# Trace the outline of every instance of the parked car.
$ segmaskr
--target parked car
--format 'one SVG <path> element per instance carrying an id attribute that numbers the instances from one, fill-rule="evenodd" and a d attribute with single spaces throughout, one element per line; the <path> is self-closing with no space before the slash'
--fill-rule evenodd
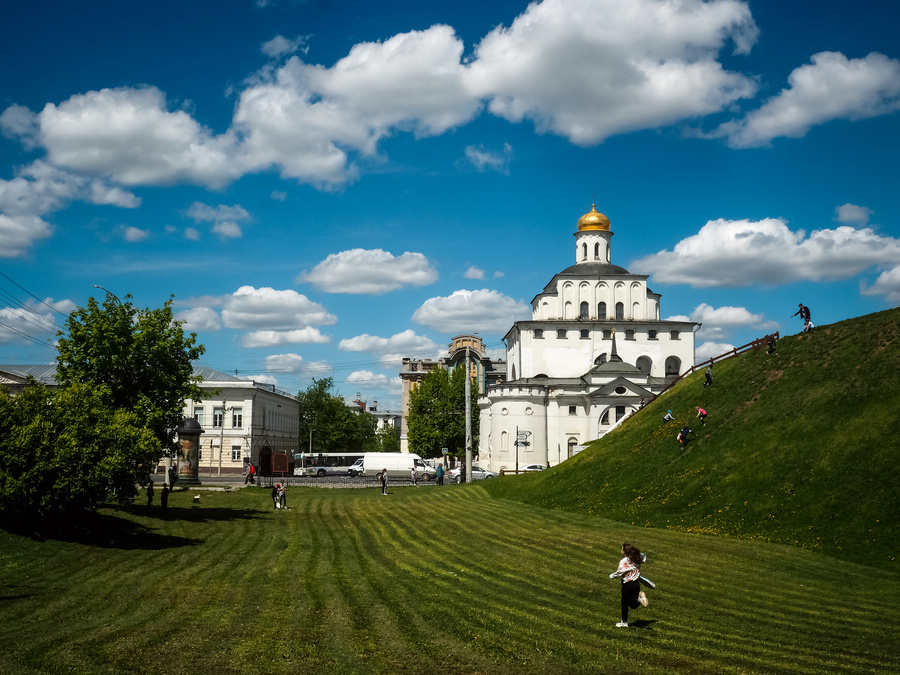
<path id="1" fill-rule="evenodd" d="M 498 474 L 481 468 L 476 465 L 472 465 L 472 480 L 480 480 L 493 478 L 498 476 Z M 462 467 L 458 467 L 448 472 L 449 481 L 456 483 L 462 482 L 461 471 Z"/>
<path id="2" fill-rule="evenodd" d="M 530 464 L 526 466 L 521 470 L 526 472 L 533 471 L 541 471 L 547 468 L 547 466 L 540 464 Z"/>

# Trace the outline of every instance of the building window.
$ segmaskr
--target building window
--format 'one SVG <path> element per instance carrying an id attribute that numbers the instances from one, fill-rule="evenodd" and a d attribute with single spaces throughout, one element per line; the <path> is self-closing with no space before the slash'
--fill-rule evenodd
<path id="1" fill-rule="evenodd" d="M 655 340 L 657 339 L 657 331 L 655 330 L 650 330 L 648 333 L 648 339 Z"/>
<path id="2" fill-rule="evenodd" d="M 606 315 L 607 310 L 606 309 L 606 303 L 601 301 L 598 305 L 598 320 L 606 320 L 607 316 Z"/>
<path id="3" fill-rule="evenodd" d="M 679 335 L 680 335 L 679 331 L 675 330 L 671 330 L 673 331 L 670 331 L 670 339 L 674 340 L 678 340 L 680 339 Z"/>
<path id="4" fill-rule="evenodd" d="M 534 338 L 537 339 L 543 339 L 543 329 L 534 329 Z"/>
<path id="5" fill-rule="evenodd" d="M 560 339 L 566 339 L 567 335 L 565 329 L 558 329 L 557 332 L 557 338 Z"/>
<path id="6" fill-rule="evenodd" d="M 625 339 L 628 340 L 634 340 L 635 338 L 635 331 L 630 329 L 625 331 Z"/>
<path id="7" fill-rule="evenodd" d="M 599 243 L 595 243 L 594 250 L 594 257 L 595 261 L 600 259 L 600 245 Z"/>
<path id="8" fill-rule="evenodd" d="M 600 423 L 602 425 L 609 425 L 609 410 L 606 410 L 603 414 L 601 418 Z"/>
<path id="9" fill-rule="evenodd" d="M 223 427 L 224 407 L 218 406 L 213 408 L 213 427 Z"/>
<path id="10" fill-rule="evenodd" d="M 589 319 L 589 304 L 586 302 L 581 302 L 579 312 L 579 318 L 583 320 Z"/>
<path id="11" fill-rule="evenodd" d="M 603 331 L 603 339 L 607 340 L 612 339 L 612 331 L 609 329 L 607 329 Z"/>
<path id="12" fill-rule="evenodd" d="M 201 407 L 195 407 L 193 413 L 193 417 L 198 423 L 202 427 L 204 423 L 204 409 Z"/>
<path id="13" fill-rule="evenodd" d="M 241 445 L 231 445 L 231 461 L 241 461 Z"/>
<path id="14" fill-rule="evenodd" d="M 588 256 L 587 253 L 587 244 L 583 244 L 582 249 L 583 254 L 582 255 L 582 260 L 586 261 Z"/>
<path id="15" fill-rule="evenodd" d="M 570 406 L 569 407 L 569 415 L 576 415 L 577 413 L 577 406 L 573 405 L 572 405 Z"/>
<path id="16" fill-rule="evenodd" d="M 624 304 L 620 302 L 615 304 L 615 312 L 616 320 L 620 321 L 624 320 Z"/>
<path id="17" fill-rule="evenodd" d="M 626 389 L 624 386 L 620 386 L 615 388 L 615 393 L 621 395 L 625 394 L 626 393 Z"/>
<path id="18" fill-rule="evenodd" d="M 590 335 L 589 334 L 589 330 L 585 329 L 580 330 L 580 335 L 581 339 L 589 339 Z"/>
<path id="19" fill-rule="evenodd" d="M 616 406 L 615 413 L 616 411 L 616 422 L 620 421 L 625 414 L 625 406 Z"/>
<path id="20" fill-rule="evenodd" d="M 242 408 L 238 407 L 232 408 L 232 428 L 242 428 Z"/>

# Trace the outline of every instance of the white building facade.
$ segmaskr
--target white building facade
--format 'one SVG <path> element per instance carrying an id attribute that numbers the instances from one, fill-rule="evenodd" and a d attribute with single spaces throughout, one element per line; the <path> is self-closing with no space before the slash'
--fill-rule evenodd
<path id="1" fill-rule="evenodd" d="M 185 418 L 194 418 L 203 429 L 199 449 L 199 474 L 201 481 L 205 476 L 243 473 L 251 461 L 262 475 L 271 475 L 273 469 L 286 471 L 296 451 L 304 449 L 299 444 L 299 403 L 296 396 L 276 389 L 273 385 L 240 379 L 207 367 L 195 367 L 194 374 L 204 378 L 199 386 L 205 393 L 202 401 L 185 401 Z"/>
<path id="2" fill-rule="evenodd" d="M 612 263 L 610 220 L 594 208 L 579 219 L 575 239 L 575 264 L 557 274 L 532 301 L 532 320 L 516 322 L 503 339 L 507 348 L 507 382 L 490 388 L 480 399 L 479 462 L 491 470 L 512 469 L 530 464 L 554 465 L 573 455 L 584 444 L 605 434 L 621 420 L 664 388 L 666 384 L 693 365 L 696 323 L 660 320 L 660 295 L 647 288 L 647 275 L 633 274 Z M 517 437 L 528 444 L 516 444 Z"/>

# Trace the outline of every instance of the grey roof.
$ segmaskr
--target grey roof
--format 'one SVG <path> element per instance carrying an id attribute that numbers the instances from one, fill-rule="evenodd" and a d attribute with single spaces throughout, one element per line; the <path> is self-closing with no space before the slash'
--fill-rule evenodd
<path id="1" fill-rule="evenodd" d="M 585 262 L 578 263 L 563 270 L 554 276 L 544 289 L 542 294 L 551 294 L 555 292 L 557 280 L 561 277 L 592 278 L 600 279 L 608 277 L 626 276 L 644 279 L 648 278 L 648 275 L 633 274 L 624 268 L 610 263 L 596 262 Z"/>
<path id="2" fill-rule="evenodd" d="M 0 371 L 4 372 L 24 378 L 31 376 L 35 378 L 39 383 L 46 385 L 56 385 L 56 367 L 54 363 L 49 365 L 0 365 Z"/>

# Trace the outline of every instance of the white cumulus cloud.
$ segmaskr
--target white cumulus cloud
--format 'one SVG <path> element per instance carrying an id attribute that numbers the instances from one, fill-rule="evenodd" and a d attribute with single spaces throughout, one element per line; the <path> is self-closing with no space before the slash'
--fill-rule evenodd
<path id="1" fill-rule="evenodd" d="M 835 220 L 838 222 L 856 225 L 867 225 L 873 212 L 870 208 L 847 203 L 835 208 Z"/>
<path id="2" fill-rule="evenodd" d="M 180 312 L 175 316 L 176 319 L 184 322 L 184 329 L 191 332 L 204 331 L 218 331 L 221 327 L 221 320 L 218 314 L 214 309 L 207 307 L 198 307 Z"/>
<path id="3" fill-rule="evenodd" d="M 900 264 L 900 240 L 880 235 L 870 228 L 859 229 L 847 226 L 812 231 L 808 236 L 803 230 L 791 231 L 783 219 L 769 218 L 760 221 L 719 219 L 707 222 L 698 233 L 677 243 L 672 250 L 664 250 L 636 261 L 631 265 L 636 271 L 651 274 L 656 282 L 670 284 L 688 284 L 695 287 L 740 287 L 755 284 L 782 284 L 800 281 L 836 280 L 851 277 L 871 267 Z"/>
<path id="4" fill-rule="evenodd" d="M 900 61 L 875 52 L 861 59 L 849 59 L 839 52 L 822 52 L 812 56 L 811 63 L 795 69 L 788 77 L 789 86 L 758 109 L 749 113 L 742 120 L 726 123 L 719 128 L 718 134 L 727 136 L 732 147 L 740 148 L 765 146 L 778 137 L 801 138 L 814 126 L 838 119 L 858 120 L 885 114 L 900 109 Z"/>
<path id="5" fill-rule="evenodd" d="M 481 290 L 458 290 L 446 297 L 434 297 L 424 302 L 414 313 L 413 320 L 420 324 L 442 332 L 455 334 L 475 332 L 505 334 L 515 321 L 530 317 L 530 306 L 493 290 L 483 289 Z"/>
<path id="6" fill-rule="evenodd" d="M 223 304 L 222 319 L 225 326 L 229 328 L 281 331 L 301 329 L 314 325 L 330 325 L 336 323 L 337 318 L 328 312 L 319 304 L 292 290 L 277 290 L 269 287 L 257 288 L 250 286 L 242 286 L 232 295 L 226 298 Z"/>
<path id="7" fill-rule="evenodd" d="M 265 364 L 267 372 L 285 374 L 295 374 L 319 376 L 330 375 L 332 371 L 332 367 L 323 361 L 307 361 L 303 359 L 301 355 L 294 353 L 283 353 L 265 357 Z"/>
<path id="8" fill-rule="evenodd" d="M 244 335 L 241 339 L 242 346 L 252 348 L 269 347 L 290 344 L 322 344 L 330 342 L 330 338 L 324 335 L 317 329 L 313 327 L 307 327 L 302 329 L 280 331 L 272 330 L 266 330 L 252 331 Z"/>
<path id="9" fill-rule="evenodd" d="M 421 286 L 433 283 L 438 277 L 437 271 L 422 253 L 406 252 L 396 257 L 389 252 L 379 249 L 371 250 L 353 249 L 330 255 L 311 270 L 302 272 L 297 278 L 297 282 L 310 282 L 323 292 L 378 295 L 399 289 L 406 285 Z"/>
<path id="10" fill-rule="evenodd" d="M 733 42 L 737 53 L 747 53 L 759 34 L 747 3 L 729 0 L 671 2 L 660 0 L 546 0 L 533 3 L 508 27 L 499 26 L 478 44 L 466 81 L 473 92 L 489 101 L 489 112 L 514 122 L 531 118 L 540 132 L 552 132 L 580 145 L 593 145 L 612 135 L 673 124 L 677 121 L 719 111 L 739 99 L 754 95 L 757 85 L 745 75 L 726 71 L 715 58 L 728 40 Z"/>

